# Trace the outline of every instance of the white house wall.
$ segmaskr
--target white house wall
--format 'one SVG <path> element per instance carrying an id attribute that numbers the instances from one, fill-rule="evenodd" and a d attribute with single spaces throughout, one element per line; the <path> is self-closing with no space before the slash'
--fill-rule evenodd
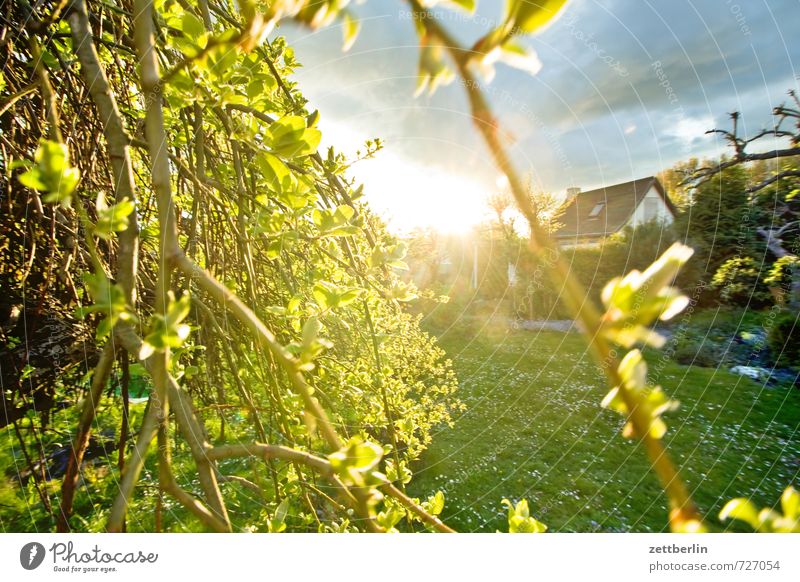
<path id="1" fill-rule="evenodd" d="M 655 218 L 666 224 L 670 224 L 674 221 L 674 217 L 669 208 L 658 192 L 655 187 L 651 187 L 643 198 L 626 224 L 626 226 L 636 227 Z M 646 216 L 646 208 L 650 205 L 646 204 L 648 200 L 655 204 L 656 211 L 655 216 Z"/>

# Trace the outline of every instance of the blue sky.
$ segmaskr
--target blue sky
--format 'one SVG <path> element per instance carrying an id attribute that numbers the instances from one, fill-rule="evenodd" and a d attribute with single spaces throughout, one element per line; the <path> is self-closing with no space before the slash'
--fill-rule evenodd
<path id="1" fill-rule="evenodd" d="M 703 135 L 706 129 L 728 126 L 727 114 L 734 109 L 743 112 L 743 131 L 751 134 L 772 123 L 770 109 L 784 101 L 789 88 L 799 88 L 800 43 L 794 39 L 800 26 L 800 2 L 753 0 L 571 0 L 558 22 L 524 42 L 536 51 L 543 67 L 535 76 L 499 65 L 497 75 L 487 89 L 519 169 L 530 174 L 536 187 L 557 193 L 574 184 L 585 189 L 647 176 L 690 156 L 716 156 L 722 148 L 716 137 Z M 418 52 L 417 41 L 409 11 L 400 0 L 370 0 L 353 8 L 363 23 L 359 37 L 349 53 L 341 52 L 341 29 L 337 26 L 314 32 L 287 25 L 282 27 L 303 66 L 296 77 L 304 94 L 321 113 L 324 142 L 351 155 L 365 138 L 380 137 L 388 144 L 376 159 L 356 164 L 352 173 L 364 183 L 368 201 L 397 231 L 427 225 L 454 230 L 481 219 L 485 211 L 485 198 L 503 186 L 471 124 L 463 89 L 456 82 L 430 95 L 414 98 Z M 503 2 L 482 0 L 474 16 L 436 8 L 437 18 L 466 44 L 471 44 L 501 16 Z"/>

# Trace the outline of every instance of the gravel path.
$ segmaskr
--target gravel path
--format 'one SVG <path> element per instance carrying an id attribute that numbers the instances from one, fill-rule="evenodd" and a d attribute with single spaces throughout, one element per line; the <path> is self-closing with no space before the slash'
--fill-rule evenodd
<path id="1" fill-rule="evenodd" d="M 509 323 L 515 329 L 523 329 L 533 331 L 544 331 L 573 332 L 578 332 L 579 329 L 573 320 L 514 320 Z"/>

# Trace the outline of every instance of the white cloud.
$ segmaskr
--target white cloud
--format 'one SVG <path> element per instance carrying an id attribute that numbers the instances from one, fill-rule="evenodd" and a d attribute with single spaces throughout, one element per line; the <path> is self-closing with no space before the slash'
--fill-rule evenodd
<path id="1" fill-rule="evenodd" d="M 715 126 L 714 118 L 711 115 L 699 117 L 679 117 L 675 123 L 668 125 L 665 129 L 666 134 L 677 138 L 686 144 L 692 144 L 696 140 L 706 138 L 705 132 Z"/>

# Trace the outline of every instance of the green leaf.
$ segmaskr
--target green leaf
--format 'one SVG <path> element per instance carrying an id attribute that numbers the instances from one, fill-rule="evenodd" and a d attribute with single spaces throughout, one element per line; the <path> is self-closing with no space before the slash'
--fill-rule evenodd
<path id="1" fill-rule="evenodd" d="M 321 132 L 317 129 L 306 127 L 306 119 L 299 116 L 288 116 L 277 120 L 270 125 L 267 134 L 267 144 L 273 153 L 285 158 L 294 158 L 312 154 L 316 152 L 321 140 Z"/>
<path id="2" fill-rule="evenodd" d="M 362 289 L 358 288 L 351 288 L 341 293 L 338 297 L 337 306 L 339 307 L 343 307 L 351 303 L 357 299 L 362 293 Z"/>
<path id="3" fill-rule="evenodd" d="M 350 11 L 344 10 L 342 13 L 343 26 L 342 24 L 343 36 L 343 44 L 342 49 L 345 53 L 351 48 L 357 37 L 360 27 L 360 23 L 355 19 Z"/>
<path id="4" fill-rule="evenodd" d="M 445 0 L 446 3 L 454 5 L 466 11 L 471 14 L 475 11 L 477 4 L 476 0 Z"/>
<path id="5" fill-rule="evenodd" d="M 235 70 L 234 66 L 238 57 L 237 51 L 229 45 L 223 44 L 208 51 L 203 62 L 199 64 L 205 67 L 213 77 L 219 80 L 223 80 L 229 77 Z"/>
<path id="6" fill-rule="evenodd" d="M 69 207 L 71 203 L 71 196 L 79 180 L 79 169 L 70 166 L 68 149 L 66 145 L 48 140 L 41 140 L 34 157 L 34 165 L 26 172 L 19 176 L 19 181 L 25 186 L 49 194 L 43 198 L 45 202 L 56 202 L 65 207 Z"/>
<path id="7" fill-rule="evenodd" d="M 168 349 L 181 347 L 191 331 L 190 326 L 181 322 L 189 315 L 191 307 L 191 295 L 186 291 L 179 300 L 175 300 L 173 292 L 170 290 L 168 304 L 165 314 L 154 313 L 151 317 L 150 331 L 145 337 L 139 353 L 139 359 L 145 359 L 154 353 L 164 351 Z"/>
<path id="8" fill-rule="evenodd" d="M 499 61 L 507 65 L 525 72 L 529 74 L 534 75 L 541 70 L 542 64 L 537 55 L 536 52 L 512 40 L 502 44 L 498 59 Z"/>
<path id="9" fill-rule="evenodd" d="M 268 530 L 271 533 L 279 533 L 286 530 L 286 525 L 285 521 L 288 514 L 289 506 L 289 498 L 285 497 L 277 507 L 272 518 L 267 520 Z"/>
<path id="10" fill-rule="evenodd" d="M 272 147 L 280 147 L 286 144 L 290 144 L 295 142 L 299 139 L 306 127 L 306 123 L 304 118 L 299 116 L 287 116 L 274 121 L 269 127 L 268 132 Z"/>
<path id="11" fill-rule="evenodd" d="M 251 82 L 247 85 L 246 92 L 248 99 L 254 99 L 266 93 L 265 84 L 263 80 L 258 79 Z"/>
<path id="12" fill-rule="evenodd" d="M 165 320 L 168 326 L 175 326 L 188 316 L 191 308 L 191 295 L 187 292 L 182 295 L 177 301 L 173 300 L 169 303 Z"/>
<path id="13" fill-rule="evenodd" d="M 320 307 L 320 308 L 325 309 L 332 307 L 336 300 L 336 296 L 334 292 L 329 289 L 329 285 L 322 282 L 316 284 L 312 291 L 315 300 Z"/>
<path id="14" fill-rule="evenodd" d="M 513 23 L 510 28 L 517 31 L 517 34 L 529 34 L 537 31 L 555 19 L 566 5 L 567 0 L 508 0 L 507 5 L 507 11 L 509 15 L 509 22 Z"/>
<path id="15" fill-rule="evenodd" d="M 354 225 L 344 225 L 346 226 L 338 227 L 334 228 L 325 232 L 323 236 L 336 237 L 352 236 L 357 234 L 360 232 L 360 228 Z"/>
<path id="16" fill-rule="evenodd" d="M 348 461 L 351 467 L 363 471 L 371 469 L 375 467 L 382 457 L 383 453 L 383 448 L 374 443 L 369 442 L 365 442 L 355 447 L 351 448 L 348 454 Z"/>
<path id="17" fill-rule="evenodd" d="M 360 295 L 362 290 L 359 288 L 340 288 L 324 281 L 320 281 L 313 288 L 312 293 L 318 305 L 323 309 L 342 307 L 351 303 L 357 299 Z"/>
<path id="18" fill-rule="evenodd" d="M 206 32 L 205 26 L 202 20 L 189 11 L 185 11 L 181 19 L 181 31 L 196 44 L 201 45 L 201 38 Z"/>
<path id="19" fill-rule="evenodd" d="M 394 284 L 391 290 L 390 294 L 392 298 L 400 302 L 407 302 L 415 299 L 419 296 L 415 293 L 415 288 L 411 285 L 399 282 Z"/>
<path id="20" fill-rule="evenodd" d="M 312 221 L 322 230 L 328 225 L 332 223 L 332 218 L 330 212 L 326 210 L 315 209 L 312 213 Z"/>
<path id="21" fill-rule="evenodd" d="M 629 408 L 622 395 L 623 388 L 635 402 L 642 417 L 646 417 L 650 423 L 648 428 L 649 434 L 652 438 L 661 439 L 666 432 L 667 428 L 660 416 L 665 413 L 677 409 L 679 405 L 678 401 L 669 399 L 659 386 L 649 387 L 647 383 L 647 366 L 639 350 L 632 350 L 626 354 L 618 367 L 618 373 L 623 385 L 615 387 L 606 395 L 601 404 L 604 408 L 609 408 L 629 418 Z M 628 419 L 622 435 L 630 439 L 636 435 L 633 423 Z"/>
<path id="22" fill-rule="evenodd" d="M 321 140 L 322 134 L 320 130 L 313 128 L 308 128 L 303 133 L 301 140 L 301 147 L 299 151 L 293 154 L 294 157 L 297 157 L 306 155 L 310 155 L 316 152 L 319 146 Z"/>
<path id="23" fill-rule="evenodd" d="M 368 475 L 379 463 L 383 454 L 383 448 L 377 444 L 367 441 L 358 436 L 353 436 L 344 447 L 327 457 L 333 468 L 345 483 L 363 486 L 368 480 Z"/>
<path id="24" fill-rule="evenodd" d="M 291 344 L 295 351 L 299 351 L 300 355 L 298 367 L 299 370 L 308 371 L 314 368 L 314 359 L 324 351 L 332 346 L 331 342 L 318 336 L 322 329 L 322 324 L 316 316 L 311 316 L 305 323 L 302 329 L 302 342 L 300 346 L 296 344 Z"/>
<path id="25" fill-rule="evenodd" d="M 253 234 L 255 235 L 263 233 L 276 234 L 281 233 L 282 227 L 286 221 L 286 214 L 277 210 L 271 211 L 262 210 L 256 215 L 255 219 L 256 225 L 253 229 Z"/>
<path id="26" fill-rule="evenodd" d="M 77 315 L 83 317 L 94 312 L 104 314 L 105 318 L 99 323 L 96 333 L 97 340 L 101 340 L 109 335 L 115 325 L 121 321 L 134 323 L 136 318 L 126 301 L 125 293 L 118 284 L 114 284 L 102 273 L 84 273 L 83 278 L 90 295 L 93 300 L 93 304 L 79 309 Z"/>
<path id="27" fill-rule="evenodd" d="M 428 512 L 434 515 L 439 515 L 443 511 L 445 504 L 445 497 L 443 491 L 437 491 L 435 495 L 431 497 L 428 501 Z"/>
<path id="28" fill-rule="evenodd" d="M 289 301 L 287 305 L 286 309 L 289 314 L 293 314 L 297 312 L 301 304 L 301 296 L 293 296 Z"/>
<path id="29" fill-rule="evenodd" d="M 616 277 L 606 285 L 602 293 L 602 300 L 606 307 L 602 322 L 603 332 L 610 340 L 625 347 L 631 347 L 637 343 L 644 343 L 660 348 L 665 341 L 663 337 L 648 327 L 655 319 L 668 320 L 685 308 L 689 300 L 677 289 L 669 285 L 674 279 L 680 269 L 692 255 L 692 249 L 676 242 L 660 257 L 642 273 L 634 269 L 623 277 Z"/>
<path id="30" fill-rule="evenodd" d="M 800 515 L 800 493 L 790 485 L 784 491 L 781 498 L 781 504 L 784 516 L 788 519 L 797 519 Z"/>
<path id="31" fill-rule="evenodd" d="M 176 37 L 169 40 L 185 57 L 193 58 L 200 54 L 202 49 L 194 42 L 191 39 L 183 37 Z M 171 81 L 171 84 L 186 89 L 193 89 L 194 85 L 193 83 L 189 83 L 188 87 L 184 84 L 188 77 L 176 75 Z"/>
<path id="32" fill-rule="evenodd" d="M 20 183 L 29 188 L 42 192 L 47 191 L 48 187 L 46 182 L 39 169 L 35 166 L 19 176 Z"/>
<path id="33" fill-rule="evenodd" d="M 455 79 L 455 75 L 444 59 L 444 51 L 441 46 L 432 44 L 426 34 L 419 40 L 421 44 L 417 83 L 415 94 L 417 96 L 427 91 L 429 94 L 433 94 L 438 87 L 449 84 Z"/>
<path id="34" fill-rule="evenodd" d="M 291 209 L 295 211 L 306 211 L 316 198 L 315 193 L 311 190 L 313 183 L 311 179 L 301 175 L 297 176 L 290 174 L 289 178 L 283 180 L 281 189 L 277 192 L 279 200 Z"/>
<path id="35" fill-rule="evenodd" d="M 316 316 L 311 316 L 306 322 L 303 327 L 302 337 L 303 347 L 311 346 L 317 339 L 322 328 L 322 325 Z"/>
<path id="36" fill-rule="evenodd" d="M 527 500 L 522 499 L 515 506 L 507 499 L 503 499 L 501 502 L 509 508 L 508 517 L 509 529 L 509 533 L 543 533 L 547 530 L 547 526 L 530 516 L 529 508 Z"/>
<path id="37" fill-rule="evenodd" d="M 105 202 L 101 200 L 102 195 L 98 195 L 98 219 L 95 225 L 94 231 L 96 235 L 104 239 L 108 240 L 112 238 L 114 232 L 120 232 L 126 230 L 129 224 L 128 218 L 134 210 L 134 204 L 126 198 L 110 207 L 105 207 Z"/>
<path id="38" fill-rule="evenodd" d="M 334 219 L 337 225 L 342 224 L 351 220 L 355 213 L 355 210 L 351 206 L 347 205 L 339 205 L 334 214 Z"/>
<path id="39" fill-rule="evenodd" d="M 281 239 L 269 241 L 266 251 L 266 255 L 268 259 L 273 260 L 278 259 L 283 249 L 283 247 Z"/>
<path id="40" fill-rule="evenodd" d="M 312 213 L 312 220 L 319 228 L 321 236 L 349 236 L 358 233 L 360 230 L 358 226 L 352 224 L 348 224 L 353 218 L 355 214 L 355 210 L 350 206 L 346 205 L 340 205 L 333 211 L 325 209 L 315 209 Z"/>
<path id="41" fill-rule="evenodd" d="M 426 8 L 432 8 L 440 4 L 449 4 L 465 10 L 470 13 L 474 12 L 477 3 L 476 0 L 421 0 L 420 4 Z"/>
<path id="42" fill-rule="evenodd" d="M 393 459 L 387 459 L 386 464 L 386 470 L 387 478 L 391 481 L 399 481 L 405 484 L 409 483 L 413 476 L 412 471 L 408 468 L 407 463 L 401 460 L 400 463 L 399 470 Z"/>
<path id="43" fill-rule="evenodd" d="M 396 533 L 397 531 L 394 526 L 406 515 L 406 511 L 396 505 L 392 504 L 389 505 L 382 511 L 377 514 L 376 519 L 379 525 L 385 529 L 390 533 Z"/>
<path id="44" fill-rule="evenodd" d="M 759 529 L 760 523 L 758 511 L 752 502 L 744 498 L 737 498 L 731 500 L 724 506 L 719 515 L 719 520 L 724 521 L 731 519 L 735 519 L 744 521 L 751 525 L 754 529 Z"/>

